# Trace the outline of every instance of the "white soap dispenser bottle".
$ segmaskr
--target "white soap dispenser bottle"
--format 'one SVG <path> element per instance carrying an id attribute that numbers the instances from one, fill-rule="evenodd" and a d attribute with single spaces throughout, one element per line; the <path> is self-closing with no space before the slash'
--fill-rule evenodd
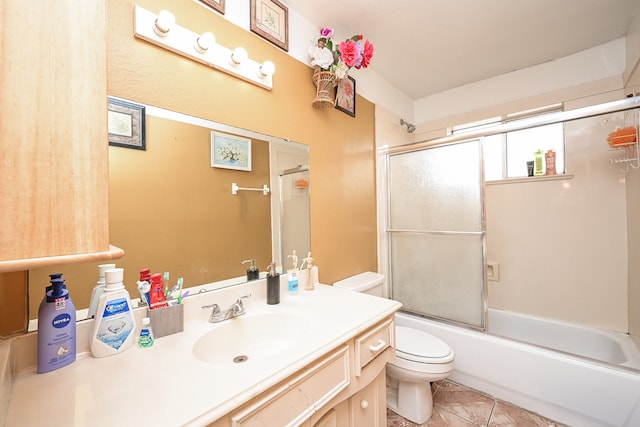
<path id="1" fill-rule="evenodd" d="M 303 263 L 306 267 L 305 272 L 306 275 L 305 290 L 310 291 L 315 290 L 315 286 L 318 281 L 318 270 L 317 266 L 314 266 L 313 263 L 314 260 L 311 255 L 311 252 L 308 252 L 308 256 L 303 259 Z"/>

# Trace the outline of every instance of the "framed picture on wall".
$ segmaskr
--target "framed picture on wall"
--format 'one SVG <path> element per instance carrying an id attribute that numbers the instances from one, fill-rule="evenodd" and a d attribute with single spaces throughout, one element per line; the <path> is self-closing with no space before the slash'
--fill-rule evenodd
<path id="1" fill-rule="evenodd" d="M 277 0 L 250 0 L 250 30 L 284 50 L 288 52 L 288 8 Z"/>
<path id="2" fill-rule="evenodd" d="M 356 82 L 354 78 L 350 76 L 346 76 L 349 78 L 340 79 L 337 86 L 335 108 L 336 108 L 354 117 L 356 112 Z"/>
<path id="3" fill-rule="evenodd" d="M 248 171 L 252 171 L 251 158 L 251 139 L 241 137 L 234 135 L 213 131 L 211 133 L 211 167 Z"/>
<path id="4" fill-rule="evenodd" d="M 211 8 L 224 15 L 225 11 L 225 0 L 200 0 L 200 2 L 205 4 Z"/>
<path id="5" fill-rule="evenodd" d="M 108 135 L 109 145 L 142 150 L 146 150 L 145 131 L 145 106 L 110 97 L 108 97 Z"/>

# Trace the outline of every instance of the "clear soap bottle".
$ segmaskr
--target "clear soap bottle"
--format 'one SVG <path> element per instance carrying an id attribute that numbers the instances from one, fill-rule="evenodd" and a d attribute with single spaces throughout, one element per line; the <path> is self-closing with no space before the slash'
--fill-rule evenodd
<path id="1" fill-rule="evenodd" d="M 298 258 L 296 254 L 296 250 L 293 250 L 292 254 L 287 257 L 292 259 L 292 268 L 287 270 L 288 286 L 288 293 L 291 295 L 298 295 L 298 282 L 299 270 L 297 266 Z"/>
<path id="2" fill-rule="evenodd" d="M 143 348 L 147 348 L 153 346 L 154 342 L 154 337 L 149 317 L 142 318 L 142 324 L 140 332 L 138 338 L 138 343 L 139 347 Z"/>

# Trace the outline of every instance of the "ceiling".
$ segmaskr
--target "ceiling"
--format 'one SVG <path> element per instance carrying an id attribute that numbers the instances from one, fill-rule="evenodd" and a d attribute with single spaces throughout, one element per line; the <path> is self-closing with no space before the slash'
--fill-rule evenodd
<path id="1" fill-rule="evenodd" d="M 567 56 L 625 36 L 629 27 L 634 9 L 640 0 L 349 0 L 285 0 L 287 5 L 319 28 L 332 27 L 341 39 L 359 33 L 374 43 L 375 51 L 370 68 L 414 100 L 452 88 Z"/>

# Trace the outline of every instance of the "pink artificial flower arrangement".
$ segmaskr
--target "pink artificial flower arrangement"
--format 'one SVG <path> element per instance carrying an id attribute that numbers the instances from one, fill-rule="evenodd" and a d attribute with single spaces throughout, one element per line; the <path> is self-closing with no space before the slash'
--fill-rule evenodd
<path id="1" fill-rule="evenodd" d="M 332 28 L 322 28 L 316 43 L 309 48 L 309 55 L 311 58 L 311 66 L 318 67 L 325 71 L 333 71 L 338 79 L 342 79 L 346 77 L 352 67 L 359 69 L 368 67 L 374 52 L 374 45 L 368 40 L 363 40 L 363 35 L 356 35 L 346 40 L 336 44 L 332 40 L 334 32 Z"/>

